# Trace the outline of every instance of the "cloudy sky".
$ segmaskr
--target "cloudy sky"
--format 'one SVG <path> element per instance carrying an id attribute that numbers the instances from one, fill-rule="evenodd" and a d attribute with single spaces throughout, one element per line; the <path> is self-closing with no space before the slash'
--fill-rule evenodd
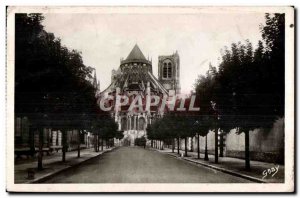
<path id="1" fill-rule="evenodd" d="M 220 50 L 225 46 L 229 46 L 233 42 L 243 41 L 248 38 L 255 46 L 261 37 L 258 25 L 264 23 L 264 14 L 250 13 L 237 14 L 231 13 L 218 14 L 214 13 L 192 14 L 83 14 L 56 14 L 44 14 L 45 18 L 43 24 L 47 32 L 53 32 L 56 37 L 60 37 L 63 45 L 71 49 L 81 50 L 84 63 L 89 66 L 95 67 L 97 71 L 97 76 L 100 81 L 100 90 L 105 89 L 110 83 L 111 70 L 119 67 L 121 57 L 126 58 L 135 44 L 137 43 L 145 56 L 153 59 L 153 71 L 156 76 L 158 67 L 157 61 L 159 55 L 169 55 L 177 50 L 180 56 L 181 80 L 182 93 L 189 93 L 198 75 L 206 73 L 210 61 L 214 65 L 216 65 L 220 56 Z"/>

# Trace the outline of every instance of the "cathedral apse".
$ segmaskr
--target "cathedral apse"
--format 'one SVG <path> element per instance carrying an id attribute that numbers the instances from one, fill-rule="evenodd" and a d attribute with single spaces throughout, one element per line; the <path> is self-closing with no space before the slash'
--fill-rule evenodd
<path id="1" fill-rule="evenodd" d="M 119 68 L 116 70 L 112 70 L 111 83 L 106 89 L 101 92 L 100 98 L 108 97 L 112 96 L 112 100 L 109 101 L 110 111 L 115 120 L 118 124 L 119 130 L 124 132 L 124 137 L 122 141 L 123 145 L 134 145 L 134 140 L 143 136 L 147 138 L 146 129 L 147 125 L 164 114 L 164 109 L 160 108 L 162 101 L 155 101 L 155 97 L 160 98 L 169 97 L 180 93 L 180 61 L 178 52 L 168 56 L 158 56 L 158 78 L 153 75 L 152 60 L 146 59 L 144 55 L 136 43 L 126 59 L 121 59 Z M 135 99 L 140 106 L 130 106 L 130 104 L 135 103 Z"/>

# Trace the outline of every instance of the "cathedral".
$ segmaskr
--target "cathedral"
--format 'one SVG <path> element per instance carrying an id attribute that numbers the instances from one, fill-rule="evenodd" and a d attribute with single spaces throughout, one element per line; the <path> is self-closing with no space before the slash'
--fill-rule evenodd
<path id="1" fill-rule="evenodd" d="M 154 96 L 162 97 L 181 93 L 180 92 L 180 59 L 177 51 L 171 55 L 158 57 L 158 78 L 153 75 L 152 60 L 146 59 L 139 47 L 135 45 L 125 60 L 121 58 L 119 68 L 116 70 L 112 70 L 111 79 L 111 84 L 104 90 L 100 93 L 100 97 L 115 96 L 119 96 L 119 95 L 126 96 L 131 102 L 137 96 L 141 97 L 143 106 L 147 97 Z M 124 132 L 124 137 L 122 141 L 123 145 L 134 145 L 134 140 L 143 136 L 147 137 L 146 130 L 147 125 L 157 118 L 163 116 L 163 112 L 156 106 L 151 106 L 151 108 L 145 108 L 142 110 L 130 109 L 128 105 L 121 106 L 121 108 L 112 108 L 110 112 L 119 126 L 119 130 Z M 117 103 L 116 98 L 111 102 L 111 105 L 115 107 Z"/>

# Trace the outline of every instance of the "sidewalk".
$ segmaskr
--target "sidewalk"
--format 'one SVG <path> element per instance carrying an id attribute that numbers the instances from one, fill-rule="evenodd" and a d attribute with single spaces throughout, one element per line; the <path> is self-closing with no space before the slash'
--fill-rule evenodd
<path id="1" fill-rule="evenodd" d="M 178 156 L 176 149 L 172 154 L 172 150 L 164 147 L 164 150 L 153 149 L 159 152 L 167 154 L 175 157 L 179 159 L 185 160 L 195 164 L 205 166 L 223 172 L 240 177 L 253 181 L 261 183 L 284 183 L 284 165 L 281 165 L 263 162 L 255 161 L 250 161 L 251 167 L 250 171 L 245 170 L 245 160 L 236 158 L 228 157 L 219 157 L 219 163 L 217 164 L 214 163 L 214 155 L 209 155 L 209 161 L 204 161 L 204 155 L 202 152 L 200 155 L 200 159 L 197 159 L 197 152 L 188 152 L 188 157 L 179 157 L 184 155 L 184 151 L 180 150 L 180 156 Z M 275 167 L 279 168 L 277 174 L 273 172 L 264 177 L 263 173 L 269 172 L 267 170 Z"/>
<path id="2" fill-rule="evenodd" d="M 15 183 L 37 183 L 44 180 L 49 178 L 72 167 L 79 165 L 82 163 L 101 155 L 106 152 L 112 151 L 115 147 L 106 149 L 105 147 L 103 151 L 95 152 L 93 148 L 81 150 L 80 154 L 80 158 L 77 158 L 77 151 L 66 152 L 66 162 L 62 162 L 62 152 L 52 154 L 52 155 L 43 157 L 43 170 L 37 170 L 37 159 L 33 159 L 23 160 L 16 163 L 14 167 L 15 177 Z M 34 179 L 28 179 L 28 169 L 32 169 L 34 172 Z"/>

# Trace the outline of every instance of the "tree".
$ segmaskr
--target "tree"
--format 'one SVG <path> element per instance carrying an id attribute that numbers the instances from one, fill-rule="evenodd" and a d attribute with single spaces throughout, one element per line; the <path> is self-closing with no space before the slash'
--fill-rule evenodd
<path id="1" fill-rule="evenodd" d="M 266 14 L 265 19 L 265 24 L 260 26 L 261 31 L 264 43 L 266 44 L 263 57 L 258 59 L 256 56 L 255 63 L 265 63 L 264 68 L 268 71 L 261 74 L 264 81 L 265 82 L 262 87 L 259 88 L 263 91 L 270 94 L 268 98 L 272 97 L 272 100 L 268 100 L 269 104 L 268 109 L 271 109 L 271 113 L 276 115 L 280 117 L 284 117 L 285 87 L 285 14 L 274 13 L 276 14 Z M 271 105 L 274 108 L 270 108 Z"/>
<path id="2" fill-rule="evenodd" d="M 217 83 L 216 78 L 217 73 L 216 69 L 210 65 L 209 66 L 209 70 L 206 74 L 206 76 L 199 76 L 194 85 L 195 91 L 196 94 L 200 101 L 199 104 L 200 109 L 198 117 L 197 132 L 199 133 L 198 138 L 199 140 L 199 135 L 205 136 L 206 143 L 205 146 L 205 160 L 208 160 L 207 141 L 207 135 L 210 129 L 211 130 L 215 130 L 215 140 L 217 140 L 218 136 L 218 125 L 215 123 L 217 122 L 216 109 L 213 109 L 213 103 L 214 105 L 217 98 L 216 93 L 217 87 Z M 218 156 L 218 143 L 219 142 L 215 141 L 215 160 L 216 164 L 218 162 L 218 158 L 216 156 Z M 200 154 L 197 155 L 200 157 Z"/>
<path id="3" fill-rule="evenodd" d="M 104 111 L 101 117 L 101 121 L 99 137 L 103 140 L 104 139 L 108 148 L 109 145 L 109 141 L 116 137 L 118 133 L 118 125 L 114 120 L 108 112 L 106 115 Z M 102 142 L 102 151 L 103 149 L 103 141 Z"/>
<path id="4" fill-rule="evenodd" d="M 43 128 L 49 128 L 61 130 L 63 134 L 63 161 L 65 161 L 65 153 L 67 148 L 66 133 L 69 130 L 76 129 L 81 130 L 86 129 L 90 129 L 89 121 L 93 112 L 93 107 L 96 103 L 95 96 L 95 89 L 91 83 L 91 76 L 92 68 L 84 65 L 80 53 L 74 50 L 69 50 L 65 47 L 61 46 L 60 40 L 54 37 L 54 35 L 45 31 L 41 23 L 44 18 L 41 14 L 16 14 L 16 46 L 15 69 L 15 110 L 16 116 L 26 116 L 30 120 L 32 129 L 38 129 L 39 133 L 39 149 L 38 168 L 42 170 Z"/>
<path id="5" fill-rule="evenodd" d="M 266 16 L 266 25 L 261 25 L 261 30 L 266 48 L 260 40 L 257 47 L 254 51 L 251 42 L 246 41 L 246 44 L 236 43 L 232 44 L 231 50 L 225 49 L 219 69 L 216 77 L 216 81 L 219 86 L 215 91 L 217 96 L 215 101 L 217 106 L 220 118 L 218 122 L 219 126 L 223 131 L 228 132 L 232 129 L 236 128 L 238 134 L 245 133 L 245 163 L 246 169 L 250 169 L 249 132 L 258 128 L 271 128 L 275 120 L 284 115 L 284 24 L 284 15 L 276 14 L 272 17 L 268 14 Z"/>
<path id="6" fill-rule="evenodd" d="M 37 67 L 38 60 L 35 60 L 36 55 L 44 56 L 40 51 L 44 46 L 39 36 L 43 29 L 41 22 L 43 20 L 43 16 L 39 14 L 17 14 L 15 22 L 16 31 L 15 52 L 15 116 L 20 117 L 27 116 L 31 123 L 31 129 L 37 129 L 39 133 L 39 142 L 38 169 L 43 169 L 42 163 L 43 133 L 42 126 L 47 125 L 46 119 L 48 109 L 47 107 L 46 94 L 45 90 L 41 89 L 38 91 L 32 90 L 36 87 L 35 83 L 38 78 L 36 74 L 37 70 L 42 69 Z"/>
<path id="7" fill-rule="evenodd" d="M 119 140 L 119 141 L 124 138 L 124 131 L 120 131 L 118 130 L 115 135 L 115 138 Z M 120 146 L 120 145 L 119 144 L 119 146 Z"/>
<path id="8" fill-rule="evenodd" d="M 189 110 L 189 106 L 191 102 L 191 97 L 186 97 L 188 98 L 179 98 L 175 103 L 174 111 L 168 111 L 164 117 L 165 120 L 162 122 L 166 123 L 166 127 L 168 130 L 167 136 L 171 139 L 177 138 L 177 151 L 179 155 L 179 144 L 180 138 L 184 138 L 185 144 L 185 156 L 188 156 L 187 149 L 187 142 L 189 137 L 194 137 L 196 134 L 196 130 L 195 126 L 196 120 L 197 122 L 198 111 L 191 111 Z M 194 107 L 198 107 L 198 102 L 196 98 L 194 105 Z"/>
<path id="9" fill-rule="evenodd" d="M 195 123 L 195 129 L 197 136 L 197 158 L 200 159 L 200 136 L 205 137 L 206 137 L 209 131 L 210 125 L 209 119 L 207 115 L 202 115 L 200 114 Z M 205 150 L 205 154 L 207 161 L 208 159 L 207 146 L 207 142 L 206 141 Z"/>
<path id="10" fill-rule="evenodd" d="M 135 141 L 135 145 L 138 146 L 143 146 L 145 149 L 146 145 L 146 140 L 145 136 L 140 137 L 142 138 L 136 138 Z"/>
<path id="11" fill-rule="evenodd" d="M 256 89 L 255 83 L 256 79 L 255 70 L 253 67 L 253 58 L 252 47 L 250 43 L 244 45 L 240 43 L 232 44 L 231 51 L 227 51 L 222 60 L 223 60 L 220 66 L 220 71 L 218 74 L 217 79 L 220 85 L 220 89 L 218 91 L 216 103 L 217 103 L 220 116 L 219 126 L 226 132 L 230 132 L 230 129 L 237 128 L 239 133 L 244 132 L 245 134 L 245 150 L 246 168 L 248 168 L 249 150 L 249 130 L 250 124 L 254 128 L 258 118 L 253 117 L 253 111 L 259 111 L 255 106 L 256 101 L 255 97 Z M 225 94 L 226 99 L 223 98 Z"/>

